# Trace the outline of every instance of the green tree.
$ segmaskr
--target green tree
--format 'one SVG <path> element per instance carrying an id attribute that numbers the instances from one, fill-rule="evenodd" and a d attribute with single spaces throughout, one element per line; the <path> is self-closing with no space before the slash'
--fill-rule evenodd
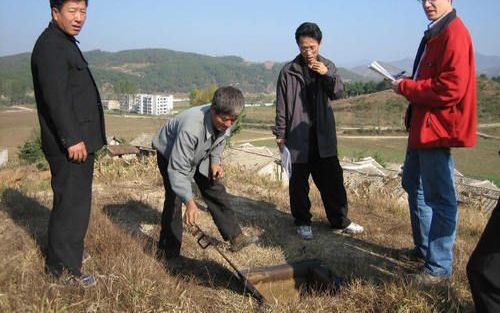
<path id="1" fill-rule="evenodd" d="M 114 92 L 118 95 L 127 95 L 136 94 L 137 92 L 137 86 L 133 83 L 127 80 L 120 80 L 114 87 Z"/>
<path id="2" fill-rule="evenodd" d="M 211 102 L 214 94 L 218 87 L 214 84 L 212 84 L 204 88 L 199 89 L 195 88 L 191 91 L 190 96 L 190 103 L 192 106 L 197 105 L 203 104 Z"/>

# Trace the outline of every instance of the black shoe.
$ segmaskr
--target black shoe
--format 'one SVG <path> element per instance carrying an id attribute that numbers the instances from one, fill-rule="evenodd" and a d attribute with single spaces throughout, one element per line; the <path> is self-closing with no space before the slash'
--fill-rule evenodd
<path id="1" fill-rule="evenodd" d="M 398 257 L 403 260 L 415 262 L 425 262 L 425 258 L 424 257 L 418 248 L 414 248 L 410 249 L 406 248 L 407 249 L 401 249 L 398 253 Z"/>
<path id="2" fill-rule="evenodd" d="M 256 236 L 249 235 L 245 235 L 241 233 L 229 241 L 231 244 L 230 251 L 235 252 L 237 252 L 246 247 L 257 242 L 258 242 L 259 238 Z"/>
<path id="3" fill-rule="evenodd" d="M 76 286 L 84 288 L 89 288 L 95 286 L 97 282 L 97 280 L 95 276 L 86 274 L 83 274 L 79 276 L 73 276 L 75 275 L 70 276 L 66 283 L 67 285 L 72 286 Z"/>

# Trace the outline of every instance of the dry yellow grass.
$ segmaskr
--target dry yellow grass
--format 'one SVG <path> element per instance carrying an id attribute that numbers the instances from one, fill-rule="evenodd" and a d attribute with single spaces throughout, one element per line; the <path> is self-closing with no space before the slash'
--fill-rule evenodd
<path id="1" fill-rule="evenodd" d="M 48 172 L 38 172 L 30 167 L 3 169 L 0 173 L 2 183 L 0 193 L 0 268 L 0 312 L 257 312 L 262 310 L 254 300 L 242 294 L 242 289 L 223 260 L 213 249 L 201 250 L 191 236 L 185 232 L 182 254 L 189 258 L 180 270 L 171 270 L 153 256 L 159 230 L 160 210 L 163 199 L 161 180 L 153 159 L 142 162 L 130 162 L 102 160 L 96 164 L 92 218 L 85 245 L 92 257 L 84 266 L 84 270 L 98 275 L 99 281 L 97 286 L 89 290 L 67 287 L 47 276 L 43 270 L 43 250 L 46 244 L 46 228 L 51 200 Z M 411 246 L 410 226 L 406 207 L 380 195 L 368 195 L 360 199 L 350 194 L 350 217 L 366 227 L 366 233 L 356 237 L 336 235 L 328 228 L 317 189 L 311 188 L 314 240 L 307 242 L 297 239 L 289 209 L 287 191 L 281 189 L 279 185 L 233 167 L 227 169 L 226 183 L 237 215 L 245 232 L 261 235 L 261 243 L 235 254 L 227 253 L 241 269 L 272 265 L 309 258 L 318 258 L 336 274 L 348 279 L 348 284 L 335 295 L 319 292 L 310 294 L 300 299 L 272 303 L 267 310 L 274 312 L 472 312 L 472 304 L 465 273 L 465 264 L 484 227 L 487 217 L 466 207 L 461 207 L 452 287 L 428 289 L 406 284 L 403 274 L 419 269 L 416 264 L 404 262 L 396 257 L 398 249 Z M 220 239 L 214 225 L 207 213 L 201 212 L 199 222 L 206 231 Z"/>

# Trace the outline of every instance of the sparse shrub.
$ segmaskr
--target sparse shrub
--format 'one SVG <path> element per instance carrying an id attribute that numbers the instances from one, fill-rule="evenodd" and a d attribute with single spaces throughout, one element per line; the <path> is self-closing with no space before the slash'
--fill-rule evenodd
<path id="1" fill-rule="evenodd" d="M 25 163 L 30 164 L 35 164 L 39 170 L 48 170 L 48 164 L 44 156 L 42 149 L 41 138 L 40 134 L 33 134 L 30 138 L 25 141 L 22 146 L 18 146 L 18 155 L 19 159 Z"/>

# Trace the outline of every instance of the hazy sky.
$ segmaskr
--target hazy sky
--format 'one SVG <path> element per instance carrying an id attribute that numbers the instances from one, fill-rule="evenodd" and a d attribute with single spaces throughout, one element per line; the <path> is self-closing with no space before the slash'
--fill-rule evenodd
<path id="1" fill-rule="evenodd" d="M 90 0 L 86 25 L 78 38 L 84 51 L 95 49 L 110 51 L 144 48 L 166 48 L 180 51 L 193 52 L 215 56 L 236 55 L 251 61 L 287 61 L 298 53 L 294 38 L 294 31 L 301 22 L 310 21 L 318 23 L 323 32 L 322 54 L 332 59 L 338 64 L 345 66 L 364 60 L 378 59 L 392 61 L 414 56 L 417 46 L 428 23 L 417 0 L 318 0 L 314 1 L 280 0 L 211 0 Z M 0 0 L 0 56 L 31 51 L 36 38 L 47 25 L 50 19 L 49 0 Z M 488 55 L 500 55 L 500 0 L 454 0 L 454 6 L 471 31 L 477 52 Z"/>

